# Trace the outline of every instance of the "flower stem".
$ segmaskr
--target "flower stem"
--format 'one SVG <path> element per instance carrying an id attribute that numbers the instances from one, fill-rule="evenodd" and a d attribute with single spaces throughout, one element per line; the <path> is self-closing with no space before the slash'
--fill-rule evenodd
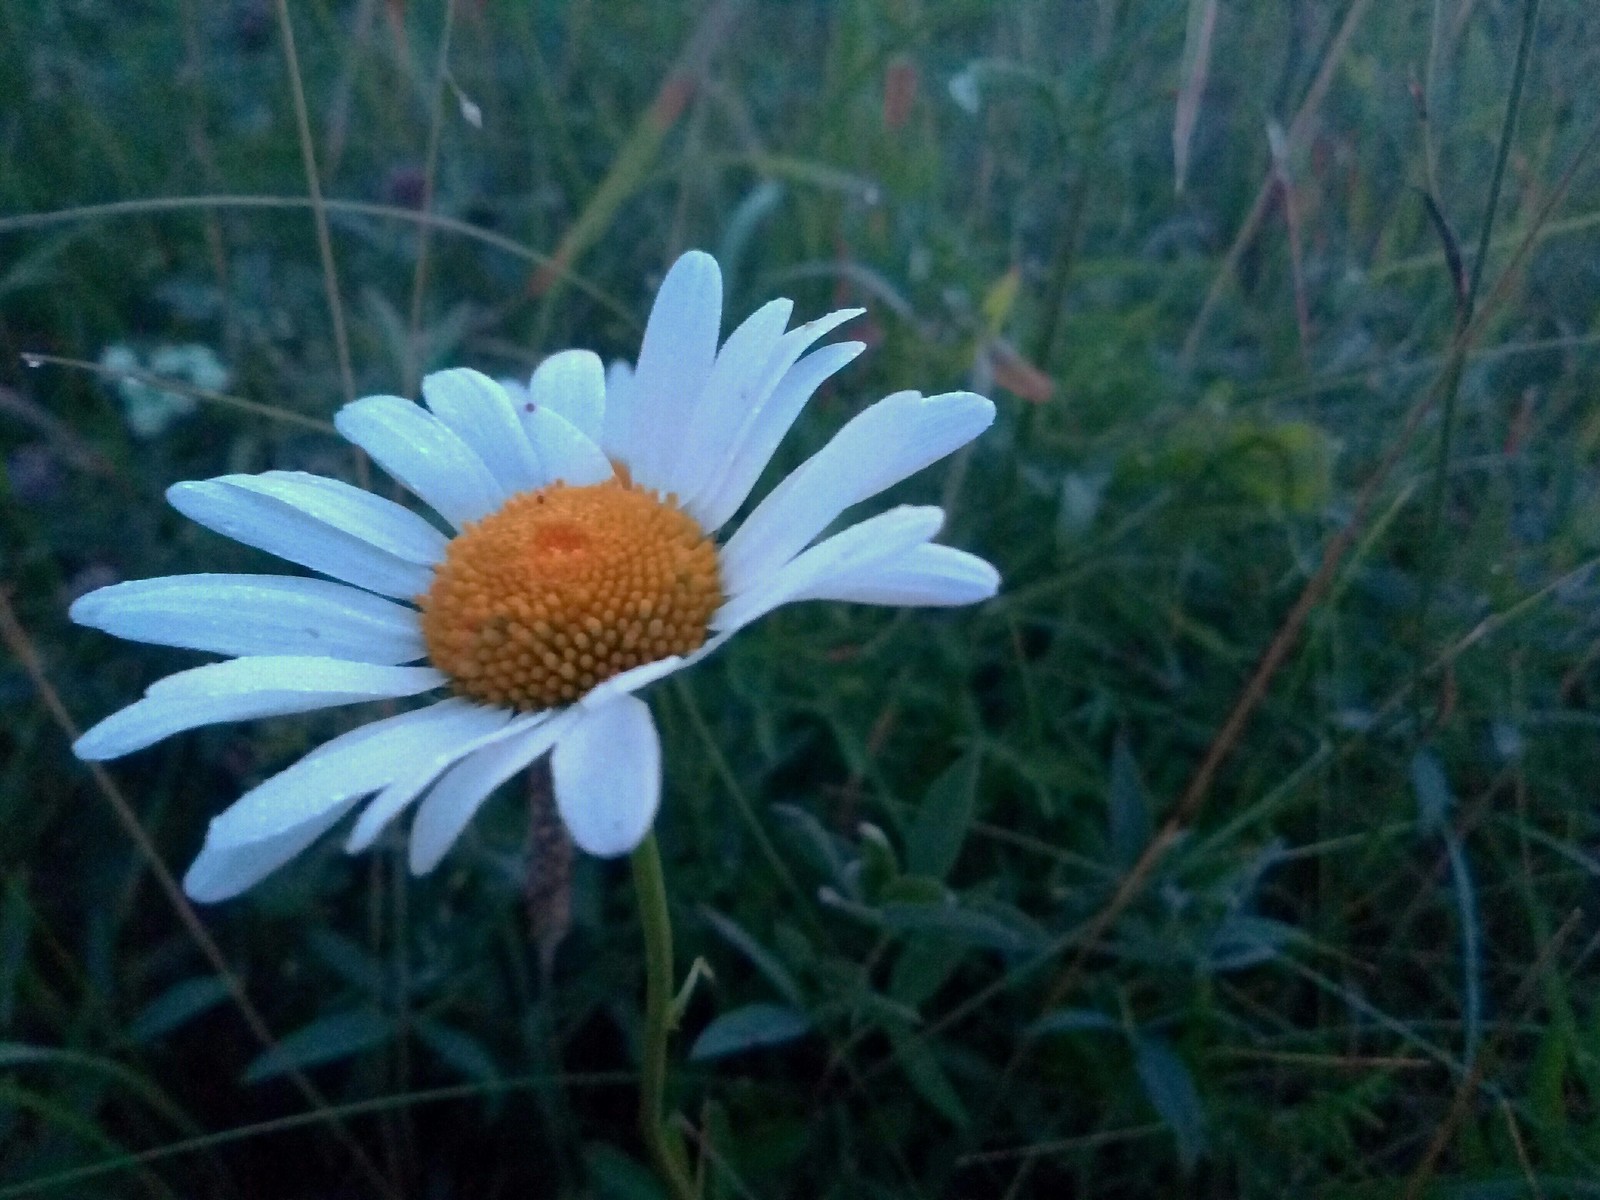
<path id="1" fill-rule="evenodd" d="M 668 1041 L 675 1023 L 672 1011 L 674 975 L 671 922 L 659 849 L 652 830 L 632 854 L 631 861 L 645 943 L 647 979 L 645 1026 L 639 1114 L 641 1131 L 656 1167 L 675 1200 L 697 1200 L 697 1191 L 691 1180 L 686 1153 L 681 1139 L 666 1124 L 664 1110 Z"/>

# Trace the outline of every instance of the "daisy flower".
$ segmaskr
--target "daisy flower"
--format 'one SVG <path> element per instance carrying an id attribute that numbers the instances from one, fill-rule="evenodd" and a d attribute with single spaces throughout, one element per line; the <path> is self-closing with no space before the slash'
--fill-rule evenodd
<path id="1" fill-rule="evenodd" d="M 522 392 L 468 369 L 444 370 L 423 380 L 423 405 L 390 395 L 360 398 L 337 413 L 336 429 L 444 520 L 449 534 L 411 509 L 332 478 L 281 470 L 178 483 L 166 493 L 179 512 L 207 528 L 326 577 L 197 573 L 121 583 L 86 594 L 70 607 L 73 621 L 128 639 L 231 656 L 157 680 L 138 701 L 93 726 L 73 747 L 83 760 L 115 759 L 192 727 L 449 690 L 448 698 L 351 729 L 255 787 L 214 819 L 184 885 L 191 898 L 214 902 L 246 891 L 359 807 L 346 847 L 359 852 L 413 805 L 408 858 L 415 873 L 432 870 L 494 789 L 549 752 L 558 809 L 579 848 L 601 857 L 629 853 L 651 830 L 661 791 L 660 740 L 640 689 L 708 656 L 744 626 L 785 603 L 821 599 L 885 605 L 966 605 L 995 595 L 999 576 L 986 561 L 932 541 L 944 517 L 937 507 L 899 506 L 817 540 L 840 515 L 971 441 L 993 421 L 993 404 L 974 393 L 895 393 L 863 410 L 756 505 L 728 538 L 719 541 L 813 391 L 865 348 L 856 342 L 809 347 L 862 310 L 842 310 L 786 332 L 792 302 L 766 303 L 720 345 L 721 271 L 708 254 L 688 252 L 662 282 L 633 368 L 575 349 L 550 356 Z"/>

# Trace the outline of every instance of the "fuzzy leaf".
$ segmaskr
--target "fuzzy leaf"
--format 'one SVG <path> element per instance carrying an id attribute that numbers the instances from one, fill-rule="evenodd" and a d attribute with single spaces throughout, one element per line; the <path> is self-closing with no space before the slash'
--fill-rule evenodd
<path id="1" fill-rule="evenodd" d="M 798 1009 L 804 1007 L 799 986 L 782 962 L 732 919 L 706 906 L 701 906 L 701 915 L 714 930 L 747 958 L 782 997 L 793 1007 Z"/>
<path id="2" fill-rule="evenodd" d="M 1436 755 L 1424 747 L 1413 755 L 1410 766 L 1410 775 L 1418 806 L 1418 826 L 1421 833 L 1428 834 L 1437 833 L 1443 826 L 1454 801 L 1453 795 L 1444 770 Z"/>
<path id="3" fill-rule="evenodd" d="M 975 812 L 980 757 L 975 753 L 969 753 L 941 774 L 930 787 L 917 813 L 906 840 L 907 868 L 910 873 L 944 880 L 955 864 Z"/>
<path id="4" fill-rule="evenodd" d="M 201 976 L 179 981 L 146 1005 L 130 1024 L 128 1033 L 137 1041 L 144 1042 L 153 1040 L 179 1027 L 227 998 L 228 988 L 222 979 L 216 976 Z"/>
<path id="5" fill-rule="evenodd" d="M 1146 792 L 1135 760 L 1124 738 L 1118 736 L 1113 750 L 1108 798 L 1109 839 L 1113 860 L 1123 867 L 1131 866 L 1144 850 L 1152 835 L 1152 821 Z"/>
<path id="6" fill-rule="evenodd" d="M 386 1041 L 393 1035 L 394 1026 L 390 1018 L 375 1010 L 363 1008 L 321 1017 L 281 1039 L 277 1045 L 256 1058 L 245 1071 L 242 1081 L 248 1084 L 260 1083 L 291 1071 L 320 1065 L 351 1057 Z"/>
<path id="7" fill-rule="evenodd" d="M 709 1061 L 748 1050 L 784 1044 L 805 1035 L 811 1028 L 810 1018 L 804 1013 L 789 1007 L 755 1002 L 717 1016 L 699 1035 L 689 1053 L 690 1061 Z"/>
<path id="8" fill-rule="evenodd" d="M 919 1039 L 900 1026 L 889 1025 L 884 1027 L 893 1048 L 895 1059 L 916 1091 L 934 1108 L 959 1128 L 966 1128 L 972 1122 L 969 1114 L 926 1041 Z"/>
<path id="9" fill-rule="evenodd" d="M 1137 1072 L 1147 1097 L 1158 1114 L 1175 1136 L 1179 1157 L 1185 1171 L 1192 1170 L 1204 1152 L 1206 1144 L 1205 1115 L 1193 1078 L 1187 1066 L 1165 1040 L 1151 1034 L 1135 1034 L 1133 1040 Z"/>
<path id="10" fill-rule="evenodd" d="M 468 1079 L 486 1083 L 498 1081 L 499 1074 L 491 1054 L 478 1039 L 435 1020 L 422 1018 L 414 1021 L 413 1029 L 419 1040 L 444 1062 Z"/>

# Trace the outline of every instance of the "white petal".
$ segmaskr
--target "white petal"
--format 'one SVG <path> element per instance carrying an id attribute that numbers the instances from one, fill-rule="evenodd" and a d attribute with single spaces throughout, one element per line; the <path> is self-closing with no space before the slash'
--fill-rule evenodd
<path id="1" fill-rule="evenodd" d="M 582 710 L 581 718 L 559 741 L 552 756 L 552 771 L 558 809 L 577 846 L 600 857 L 616 857 L 634 849 L 650 828 L 659 805 L 661 786 L 661 758 L 659 738 L 647 704 L 624 694 L 597 708 Z"/>
<path id="2" fill-rule="evenodd" d="M 635 401 L 631 418 L 626 460 L 635 480 L 649 488 L 668 490 L 685 432 L 714 363 L 721 321 L 722 283 L 717 261 L 702 251 L 688 251 L 677 260 L 664 278 L 648 320 L 634 374 Z"/>
<path id="3" fill-rule="evenodd" d="M 433 870 L 485 800 L 499 786 L 550 749 L 573 721 L 564 713 L 476 751 L 452 767 L 435 785 L 419 808 L 412 829 L 409 857 L 412 873 L 421 874 Z"/>
<path id="4" fill-rule="evenodd" d="M 865 566 L 820 579 L 784 602 L 813 599 L 884 605 L 944 607 L 973 604 L 988 600 L 997 593 L 1000 581 L 998 572 L 989 562 L 969 553 L 946 545 L 922 544 L 887 564 Z"/>
<path id="5" fill-rule="evenodd" d="M 797 417 L 820 385 L 865 350 L 864 342 L 847 342 L 827 346 L 797 362 L 751 417 L 713 492 L 704 503 L 690 509 L 705 528 L 714 532 L 727 522 L 742 505 Z"/>
<path id="6" fill-rule="evenodd" d="M 901 506 L 858 523 L 822 541 L 767 576 L 753 581 L 746 590 L 732 590 L 732 596 L 713 617 L 711 624 L 716 630 L 731 633 L 782 604 L 811 596 L 831 580 L 861 576 L 888 567 L 937 534 L 945 514 L 937 507 Z"/>
<path id="7" fill-rule="evenodd" d="M 452 369 L 431 374 L 422 381 L 422 394 L 429 408 L 473 451 L 507 495 L 540 486 L 539 465 L 508 394 L 498 383 L 479 372 L 467 369 Z"/>
<path id="8" fill-rule="evenodd" d="M 165 677 L 149 687 L 144 698 L 110 715 L 81 736 L 73 746 L 78 758 L 91 761 L 111 759 L 142 749 L 178 732 L 212 724 L 288 714 L 366 701 L 411 696 L 443 685 L 447 677 L 431 667 L 382 666 L 308 656 L 265 656 L 241 658 L 194 668 Z"/>
<path id="9" fill-rule="evenodd" d="M 335 427 L 348 440 L 364 449 L 382 468 L 457 528 L 495 512 L 508 495 L 474 451 L 438 418 L 412 402 L 395 396 L 371 396 L 345 405 L 335 416 Z"/>
<path id="10" fill-rule="evenodd" d="M 766 364 L 758 390 L 760 394 L 769 393 L 810 347 L 833 330 L 867 311 L 863 307 L 840 309 L 812 320 L 786 333 L 777 342 Z"/>
<path id="11" fill-rule="evenodd" d="M 484 747 L 518 735 L 550 718 L 551 712 L 521 714 L 495 729 L 469 740 L 452 742 L 439 753 L 388 783 L 361 812 L 346 843 L 347 852 L 356 853 L 367 849 L 390 823 L 438 777 L 462 758 Z"/>
<path id="12" fill-rule="evenodd" d="M 616 359 L 606 371 L 606 393 L 599 444 L 610 459 L 627 462 L 630 448 L 631 425 L 636 396 L 632 364 Z"/>
<path id="13" fill-rule="evenodd" d="M 553 409 L 541 406 L 522 414 L 523 426 L 541 464 L 541 484 L 560 481 L 575 487 L 602 482 L 614 474 L 611 462 L 597 444 Z"/>
<path id="14" fill-rule="evenodd" d="M 768 494 L 722 549 L 723 585 L 734 596 L 784 564 L 849 507 L 888 488 L 972 440 L 992 423 L 995 408 L 986 398 L 963 391 L 927 398 L 907 391 L 883 399 L 854 417 L 822 448 Z"/>
<path id="15" fill-rule="evenodd" d="M 449 539 L 416 512 L 385 498 L 338 480 L 306 472 L 271 470 L 257 474 L 226 475 L 219 478 L 233 485 L 280 500 L 333 527 L 345 531 L 409 563 L 434 567 L 443 559 Z"/>
<path id="16" fill-rule="evenodd" d="M 236 846 L 214 845 L 208 840 L 183 879 L 184 890 L 195 901 L 203 903 L 218 902 L 241 894 L 296 856 L 339 820 L 355 802 L 358 797 L 349 797 L 275 837 Z"/>
<path id="17" fill-rule="evenodd" d="M 454 697 L 431 706 L 360 726 L 321 746 L 251 790 L 211 822 L 206 844 L 232 848 L 275 838 L 321 816 L 330 807 L 373 793 L 456 747 L 466 745 L 506 724 L 511 713 Z"/>
<path id="18" fill-rule="evenodd" d="M 553 409 L 592 441 L 600 442 L 606 401 L 606 380 L 605 371 L 598 356 L 589 351 L 574 349 L 552 354 L 536 367 L 527 387 L 527 401 L 533 404 Z"/>
<path id="19" fill-rule="evenodd" d="M 127 639 L 228 655 L 310 655 L 387 665 L 412 662 L 426 655 L 417 612 L 360 590 L 321 580 L 272 575 L 198 574 L 155 578 L 114 584 L 86 594 L 73 603 L 68 613 L 75 622 Z"/>
<path id="20" fill-rule="evenodd" d="M 402 557 L 393 550 L 404 521 L 391 522 L 380 529 L 367 519 L 374 511 L 347 505 L 319 485 L 346 486 L 319 479 L 315 488 L 305 482 L 318 477 L 272 472 L 264 476 L 237 475 L 175 484 L 166 492 L 169 503 L 188 518 L 227 537 L 318 572 L 371 591 L 390 596 L 411 597 L 427 591 L 433 575 L 430 566 Z M 421 537 L 413 535 L 407 545 L 420 551 Z M 441 558 L 444 538 L 427 527 L 439 541 Z M 379 500 L 353 487 L 348 492 Z M 394 513 L 407 511 L 383 501 Z"/>
<path id="21" fill-rule="evenodd" d="M 758 417 L 776 390 L 811 345 L 831 331 L 867 311 L 861 308 L 837 310 L 806 323 L 778 338 L 762 363 L 758 364 L 735 402 L 725 395 L 706 398 L 715 414 L 704 422 L 705 435 L 712 449 L 709 456 L 713 463 L 710 473 L 693 493 L 684 497 L 704 508 L 721 490 L 727 469 L 748 437 Z"/>
<path id="22" fill-rule="evenodd" d="M 599 683 L 579 699 L 578 703 L 588 709 L 602 706 L 617 696 L 629 694 L 697 663 L 716 651 L 726 639 L 714 637 L 686 656 L 672 655 L 628 669 Z"/>
<path id="23" fill-rule="evenodd" d="M 434 759 L 384 786 L 362 810 L 346 841 L 345 849 L 350 855 L 367 851 L 383 832 L 425 789 L 466 752 Z"/>
<path id="24" fill-rule="evenodd" d="M 761 307 L 732 332 L 717 355 L 700 400 L 692 413 L 668 488 L 686 503 L 703 492 L 723 473 L 746 415 L 761 400 L 757 390 L 762 382 L 766 366 L 793 310 L 792 300 L 776 299 Z"/>

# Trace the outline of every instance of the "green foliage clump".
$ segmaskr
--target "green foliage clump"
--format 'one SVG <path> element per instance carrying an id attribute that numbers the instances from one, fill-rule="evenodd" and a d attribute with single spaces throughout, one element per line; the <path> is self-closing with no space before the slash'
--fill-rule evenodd
<path id="1" fill-rule="evenodd" d="M 1600 970 L 1594 957 L 1600 649 L 1597 92 L 1600 8 L 1568 3 L 1333 4 L 1183 0 L 484 4 L 291 3 L 299 71 L 290 75 L 275 5 L 0 1 L 0 558 L 12 628 L 0 688 L 0 1195 L 660 1196 L 634 1127 L 642 947 L 625 871 L 560 854 L 508 786 L 434 878 L 411 882 L 398 841 L 360 860 L 323 845 L 244 899 L 200 914 L 234 979 L 207 960 L 38 689 L 44 678 L 81 725 L 193 658 L 71 628 L 70 598 L 117 578 L 275 567 L 179 519 L 161 500 L 175 480 L 279 467 L 361 478 L 327 421 L 349 391 L 414 393 L 421 373 L 454 364 L 520 377 L 555 348 L 632 354 L 653 283 L 679 250 L 711 249 L 727 271 L 729 316 L 790 294 L 801 318 L 856 303 L 873 352 L 822 391 L 773 466 L 787 471 L 872 398 L 905 387 L 988 391 L 1001 417 L 969 453 L 901 490 L 949 508 L 948 540 L 996 561 L 1005 586 L 984 608 L 940 614 L 813 605 L 784 610 L 655 698 L 669 773 L 660 826 L 682 964 L 703 961 L 676 1044 L 671 1107 L 688 1121 L 707 1196 L 1593 1196 L 1600 1173 Z M 364 713 L 204 729 L 114 765 L 109 779 L 168 868 L 183 865 L 224 803 Z M 323 209 L 310 203 L 293 89 L 303 89 Z M 272 1035 L 263 1047 L 232 989 L 236 980 Z"/>

